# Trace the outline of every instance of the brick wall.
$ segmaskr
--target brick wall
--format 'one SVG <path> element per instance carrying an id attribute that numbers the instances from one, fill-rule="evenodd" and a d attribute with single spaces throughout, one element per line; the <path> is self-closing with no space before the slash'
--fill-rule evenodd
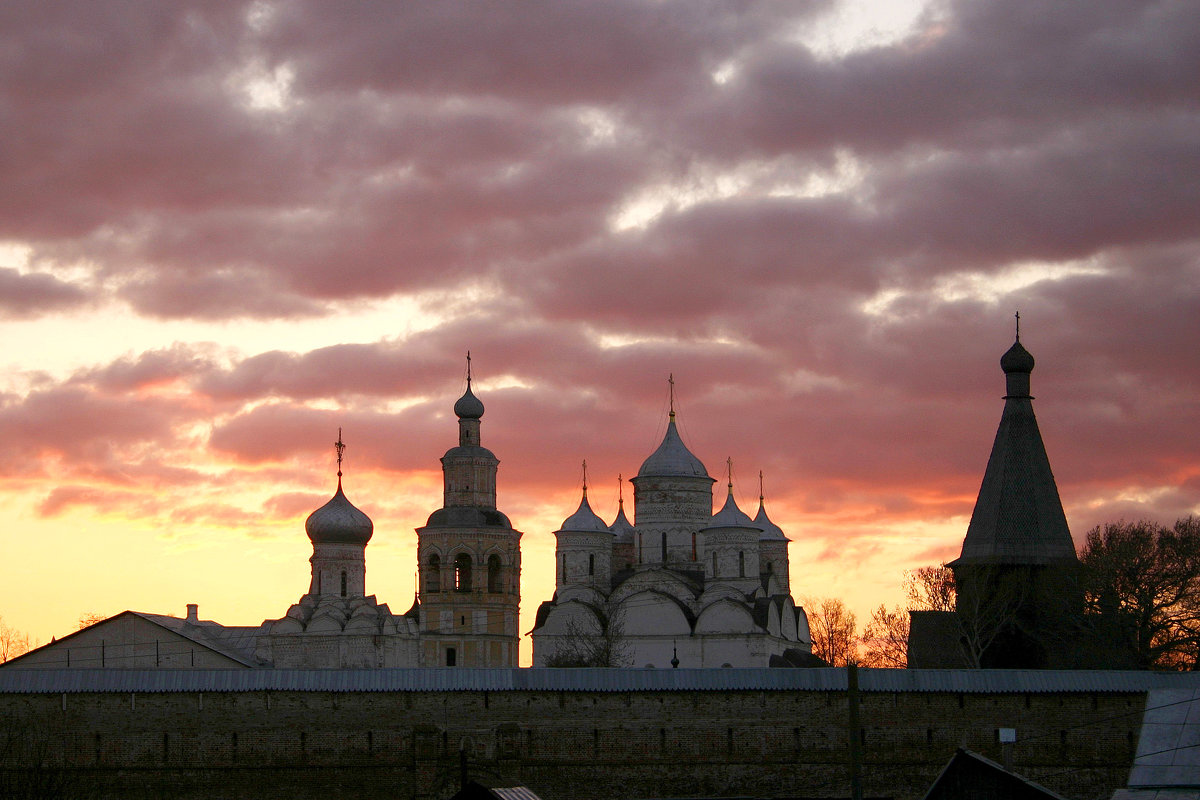
<path id="1" fill-rule="evenodd" d="M 458 787 L 460 747 L 473 779 L 528 785 L 546 800 L 662 796 L 848 797 L 846 693 L 834 691 L 770 691 L 557 692 L 553 691 L 126 693 L 62 694 L 0 694 L 0 753 L 7 750 L 5 780 L 18 780 L 32 764 L 59 771 L 78 794 L 97 786 L 109 797 L 216 798 L 446 798 Z M 1015 770 L 1070 798 L 1107 798 L 1129 775 L 1145 693 L 982 694 L 866 692 L 860 695 L 866 795 L 919 799 L 959 745 L 1002 761 L 995 729 L 1016 727 Z"/>

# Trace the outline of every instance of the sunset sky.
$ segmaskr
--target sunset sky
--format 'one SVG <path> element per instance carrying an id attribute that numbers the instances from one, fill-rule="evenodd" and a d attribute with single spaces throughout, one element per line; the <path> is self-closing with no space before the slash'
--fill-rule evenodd
<path id="1" fill-rule="evenodd" d="M 1115 518 L 1171 521 L 1200 510 L 1200 4 L 1183 0 L 951 0 L 947 2 L 604 0 L 519 3 L 127 2 L 0 3 L 0 511 L 4 512 L 0 619 L 42 641 L 71 632 L 81 614 L 135 610 L 180 614 L 195 601 L 203 617 L 242 626 L 281 616 L 309 585 L 304 518 L 333 494 L 337 429 L 343 428 L 347 495 L 376 523 L 366 562 L 368 591 L 402 613 L 414 599 L 415 530 L 441 502 L 440 455 L 458 441 L 451 406 L 465 386 L 465 351 L 472 353 L 486 445 L 500 458 L 499 503 L 523 536 L 522 632 L 553 589 L 553 530 L 578 506 L 581 462 L 587 458 L 592 508 L 612 521 L 620 472 L 630 477 L 662 438 L 673 372 L 682 437 L 722 487 L 728 457 L 740 508 L 754 514 L 762 469 L 769 513 L 790 537 L 793 595 L 842 598 L 865 621 L 874 605 L 899 602 L 903 570 L 952 558 L 959 550 L 1001 412 L 1004 381 L 998 364 L 1020 309 L 1022 341 L 1035 356 L 1034 404 L 1074 536 Z"/>

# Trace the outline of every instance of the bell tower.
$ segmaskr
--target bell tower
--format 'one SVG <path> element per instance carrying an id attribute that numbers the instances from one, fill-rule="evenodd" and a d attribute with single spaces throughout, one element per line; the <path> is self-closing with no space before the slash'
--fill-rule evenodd
<path id="1" fill-rule="evenodd" d="M 520 596 L 520 531 L 514 530 L 508 518 L 496 509 L 496 478 L 499 459 L 481 444 L 480 431 L 484 405 L 472 392 L 471 356 L 467 354 L 467 389 L 453 407 L 458 420 L 459 443 L 442 457 L 444 484 L 443 507 L 433 512 L 425 526 L 418 529 L 419 622 L 422 642 L 421 662 L 423 666 L 510 667 L 518 666 L 518 616 Z"/>

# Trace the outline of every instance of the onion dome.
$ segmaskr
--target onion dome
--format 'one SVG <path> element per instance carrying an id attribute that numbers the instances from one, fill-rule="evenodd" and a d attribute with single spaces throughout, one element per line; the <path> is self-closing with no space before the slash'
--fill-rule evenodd
<path id="1" fill-rule="evenodd" d="M 314 544 L 351 544 L 365 546 L 373 535 L 373 524 L 370 518 L 351 503 L 344 495 L 339 478 L 338 488 L 333 498 L 307 518 L 305 528 L 307 535 Z"/>
<path id="2" fill-rule="evenodd" d="M 1006 399 L 1032 399 L 1030 392 L 1030 375 L 1034 367 L 1034 358 L 1020 343 L 1020 335 L 1019 324 L 1020 320 L 1019 312 L 1016 316 L 1017 320 L 1016 334 L 1014 343 L 1002 357 L 1000 363 L 1006 377 Z"/>
<path id="3" fill-rule="evenodd" d="M 334 444 L 337 455 L 338 468 L 337 473 L 338 482 L 336 494 L 326 504 L 309 515 L 305 524 L 305 530 L 313 544 L 351 544 L 365 546 L 373 535 L 373 524 L 369 517 L 352 504 L 343 493 L 342 484 L 342 462 L 345 445 L 342 441 L 342 432 L 340 427 L 338 439 Z"/>
<path id="4" fill-rule="evenodd" d="M 572 532 L 588 532 L 613 533 L 599 516 L 593 512 L 587 499 L 586 488 L 584 488 L 581 503 L 576 512 L 563 521 L 559 531 Z"/>
<path id="5" fill-rule="evenodd" d="M 770 520 L 765 509 L 764 498 L 760 494 L 760 505 L 756 516 L 753 521 L 754 525 L 762 529 L 762 533 L 760 537 L 760 541 L 789 541 L 783 532 L 781 528 Z"/>
<path id="6" fill-rule="evenodd" d="M 734 527 L 759 529 L 759 527 L 743 512 L 739 509 L 734 498 L 731 484 L 730 484 L 726 501 L 723 507 L 717 514 L 713 515 L 707 528 L 725 528 Z"/>
<path id="7" fill-rule="evenodd" d="M 468 385 L 465 393 L 455 404 L 453 408 L 455 414 L 461 419 L 478 419 L 482 417 L 484 413 L 484 404 L 472 393 L 470 379 L 468 379 Z"/>
<path id="8" fill-rule="evenodd" d="M 1035 364 L 1033 356 L 1023 347 L 1018 339 L 1002 357 L 1000 362 L 1002 369 L 1006 374 L 1017 373 L 1031 373 Z"/>
<path id="9" fill-rule="evenodd" d="M 672 412 L 662 444 L 643 462 L 638 472 L 638 477 L 647 476 L 682 476 L 709 477 L 703 463 L 687 449 L 679 436 L 674 417 Z"/>
<path id="10" fill-rule="evenodd" d="M 1018 311 L 1015 315 L 1016 321 L 1015 342 L 1001 358 L 1000 364 L 1003 371 L 1008 375 L 1017 374 L 1027 374 L 1032 373 L 1035 363 L 1033 356 L 1020 344 L 1020 316 Z"/>

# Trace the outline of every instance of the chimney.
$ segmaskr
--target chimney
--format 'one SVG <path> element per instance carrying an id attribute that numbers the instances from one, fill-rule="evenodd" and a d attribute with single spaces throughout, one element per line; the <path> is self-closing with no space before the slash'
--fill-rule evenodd
<path id="1" fill-rule="evenodd" d="M 192 623 L 198 623 L 198 604 L 190 603 L 186 605 L 187 611 L 186 621 Z"/>

